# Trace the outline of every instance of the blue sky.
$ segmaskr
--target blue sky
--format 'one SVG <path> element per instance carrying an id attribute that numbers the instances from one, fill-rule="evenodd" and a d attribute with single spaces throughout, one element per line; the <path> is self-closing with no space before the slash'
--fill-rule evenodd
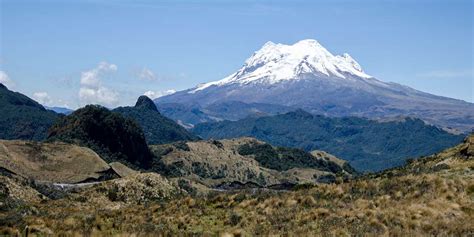
<path id="1" fill-rule="evenodd" d="M 303 39 L 311 38 L 317 40 L 334 54 L 349 53 L 359 62 L 365 71 L 381 80 L 401 83 L 423 91 L 474 102 L 473 29 L 473 1 L 450 0 L 386 1 L 382 0 L 342 1 L 182 1 L 71 0 L 67 1 L 49 0 L 44 1 L 0 0 L 0 79 L 15 90 L 27 94 L 48 105 L 66 106 L 75 108 L 86 103 L 99 103 L 110 107 L 133 104 L 137 97 L 146 92 L 155 96 L 170 90 L 183 90 L 203 82 L 218 80 L 236 71 L 250 55 L 268 41 L 291 44 Z"/>

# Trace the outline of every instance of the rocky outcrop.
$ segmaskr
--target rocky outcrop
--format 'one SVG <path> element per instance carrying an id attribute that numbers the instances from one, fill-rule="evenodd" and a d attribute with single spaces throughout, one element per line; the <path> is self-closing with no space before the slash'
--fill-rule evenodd
<path id="1" fill-rule="evenodd" d="M 148 144 L 164 144 L 179 141 L 186 141 L 197 140 L 199 138 L 174 121 L 164 116 L 160 113 L 152 100 L 145 96 L 140 96 L 137 101 L 135 107 L 120 107 L 113 110 L 113 112 L 119 113 L 124 116 L 137 122 L 142 128 Z"/>

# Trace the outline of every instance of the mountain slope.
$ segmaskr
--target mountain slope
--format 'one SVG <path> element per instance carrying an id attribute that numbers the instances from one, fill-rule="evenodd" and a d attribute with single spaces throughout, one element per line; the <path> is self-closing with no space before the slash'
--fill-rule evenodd
<path id="1" fill-rule="evenodd" d="M 10 141 L 0 140 L 0 169 L 4 169 L 12 173 L 21 177 L 39 182 L 68 183 L 77 183 L 87 181 L 94 181 L 101 180 L 117 176 L 108 164 L 104 161 L 94 152 L 90 149 L 69 144 L 61 143 L 44 143 L 28 141 Z"/>
<path id="2" fill-rule="evenodd" d="M 48 111 L 38 103 L 22 94 L 8 90 L 4 85 L 0 84 L 0 139 L 13 139 L 36 140 L 42 140 L 46 138 L 48 129 L 60 116 L 52 111 Z"/>
<path id="3" fill-rule="evenodd" d="M 62 107 L 54 107 L 44 106 L 46 109 L 51 110 L 59 114 L 62 114 L 67 115 L 71 114 L 74 110 L 68 108 Z"/>
<path id="4" fill-rule="evenodd" d="M 93 150 L 101 156 L 101 158 L 108 162 L 117 161 L 122 161 L 135 167 L 146 168 L 150 166 L 152 160 L 152 156 L 149 150 L 141 127 L 134 121 L 124 117 L 118 113 L 112 112 L 103 107 L 95 105 L 89 105 L 75 111 L 71 114 L 64 117 L 54 124 L 49 131 L 48 136 L 48 141 L 61 141 L 87 147 Z"/>
<path id="5" fill-rule="evenodd" d="M 200 85 L 190 92 L 193 93 L 215 85 L 219 86 L 238 83 L 241 84 L 258 83 L 273 84 L 284 81 L 298 80 L 298 76 L 305 74 L 313 74 L 324 75 L 328 77 L 339 78 L 351 80 L 350 76 L 367 79 L 373 77 L 363 72 L 359 64 L 348 54 L 338 55 L 334 56 L 315 40 L 303 40 L 291 45 L 276 44 L 272 42 L 267 42 L 261 49 L 256 52 L 247 60 L 242 68 L 235 73 L 219 81 L 207 83 Z"/>
<path id="6" fill-rule="evenodd" d="M 225 120 L 236 120 L 248 117 L 256 117 L 260 116 L 271 115 L 293 111 L 295 108 L 280 105 L 261 103 L 245 103 L 238 101 L 227 101 L 225 102 L 217 102 L 204 107 L 201 106 L 195 103 L 191 104 L 169 103 L 156 103 L 157 106 L 164 115 L 176 121 L 181 125 L 187 128 L 191 128 L 196 124 L 207 122 L 213 122 Z"/>
<path id="7" fill-rule="evenodd" d="M 137 101 L 135 107 L 120 107 L 113 110 L 113 111 L 121 114 L 125 117 L 135 120 L 142 128 L 145 135 L 146 139 L 149 144 L 162 144 L 180 141 L 198 140 L 197 137 L 172 120 L 160 114 L 152 100 L 145 96 L 140 96 Z"/>
<path id="8" fill-rule="evenodd" d="M 336 158 L 326 153 L 320 152 L 315 155 L 293 148 L 274 147 L 268 144 L 252 138 L 237 138 L 239 139 L 201 141 L 160 145 L 155 145 L 151 147 L 156 157 L 153 163 L 153 170 L 164 175 L 169 178 L 185 178 L 212 188 L 230 188 L 234 186 L 269 187 L 276 185 L 294 185 L 303 183 L 334 182 L 337 177 L 348 178 L 356 174 L 352 168 L 343 161 L 339 162 L 335 161 Z"/>
<path id="9" fill-rule="evenodd" d="M 400 115 L 420 118 L 429 123 L 446 128 L 451 127 L 468 133 L 474 127 L 474 104 L 459 100 L 433 95 L 394 83 L 383 82 L 365 73 L 357 62 L 349 54 L 333 55 L 315 40 L 303 40 L 291 45 L 268 43 L 246 60 L 244 66 L 236 72 L 221 80 L 202 84 L 196 87 L 159 98 L 155 102 L 159 104 L 179 103 L 188 105 L 197 103 L 203 109 L 213 104 L 231 101 L 237 101 L 245 103 L 256 103 L 271 104 L 296 108 L 301 108 L 312 113 L 334 116 L 360 116 L 372 118 L 400 116 Z"/>
<path id="10" fill-rule="evenodd" d="M 400 121 L 380 122 L 354 117 L 336 118 L 314 115 L 302 110 L 298 110 L 290 113 L 265 117 L 251 118 L 235 121 L 225 121 L 214 123 L 205 123 L 196 125 L 192 131 L 206 139 L 211 138 L 215 139 L 232 138 L 246 136 L 254 137 L 274 145 L 301 148 L 308 151 L 317 149 L 326 151 L 348 161 L 358 170 L 374 171 L 402 165 L 407 158 L 422 156 L 438 152 L 461 141 L 464 136 L 452 135 L 433 126 L 426 125 L 422 120 L 407 118 Z"/>
<path id="11" fill-rule="evenodd" d="M 366 175 L 341 183 L 306 185 L 285 192 L 252 189 L 227 192 L 216 192 L 203 196 L 177 196 L 181 191 L 159 175 L 151 173 L 138 174 L 122 179 L 111 180 L 73 193 L 68 197 L 57 200 L 49 200 L 23 182 L 18 182 L 0 174 L 0 233 L 9 236 L 15 236 L 23 233 L 39 235 L 158 235 L 198 235 L 249 236 L 275 235 L 302 236 L 471 236 L 474 228 L 474 138 L 470 136 L 464 143 L 434 155 L 416 160 L 402 167 L 375 174 Z"/>

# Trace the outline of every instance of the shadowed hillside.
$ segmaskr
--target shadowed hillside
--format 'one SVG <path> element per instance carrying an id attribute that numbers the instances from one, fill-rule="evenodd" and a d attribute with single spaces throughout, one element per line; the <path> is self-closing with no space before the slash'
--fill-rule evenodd
<path id="1" fill-rule="evenodd" d="M 34 140 L 42 140 L 46 138 L 48 129 L 60 116 L 54 112 L 47 110 L 41 105 L 35 101 L 20 93 L 11 91 L 2 84 L 0 82 L 0 139 L 6 139 L 11 140 L 15 139 Z"/>
<path id="2" fill-rule="evenodd" d="M 172 120 L 160 114 L 152 100 L 145 96 L 140 96 L 137 101 L 135 107 L 120 107 L 112 111 L 122 114 L 125 117 L 135 120 L 143 129 L 146 139 L 149 144 L 162 144 L 180 141 L 198 140 L 197 137 Z"/>
<path id="3" fill-rule="evenodd" d="M 109 162 L 114 161 L 122 161 L 137 167 L 146 168 L 151 165 L 152 155 L 149 150 L 142 130 L 138 124 L 134 121 L 124 117 L 118 113 L 112 112 L 102 106 L 88 105 L 59 120 L 49 131 L 48 138 L 49 141 L 61 141 L 76 144 L 90 148 L 96 152 L 105 160 Z"/>

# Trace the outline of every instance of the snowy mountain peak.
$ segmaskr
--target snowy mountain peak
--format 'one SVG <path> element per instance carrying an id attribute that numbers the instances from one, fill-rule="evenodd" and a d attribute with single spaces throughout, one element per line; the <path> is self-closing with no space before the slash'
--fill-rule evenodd
<path id="1" fill-rule="evenodd" d="M 363 73 L 361 66 L 347 53 L 344 53 L 342 56 L 338 55 L 336 55 L 336 58 L 343 60 L 345 63 L 349 63 L 351 67 L 357 70 L 358 71 Z"/>
<path id="2" fill-rule="evenodd" d="M 354 77 L 365 78 L 372 78 L 364 72 L 361 67 L 349 54 L 345 53 L 342 55 L 333 55 L 317 41 L 313 39 L 306 39 L 297 42 L 293 45 L 277 44 L 270 41 L 264 44 L 262 48 L 257 51 L 249 58 L 245 62 L 242 68 L 235 73 L 219 81 L 202 84 L 190 92 L 191 93 L 201 90 L 213 85 L 219 86 L 228 84 L 239 83 L 245 84 L 258 82 L 271 84 L 287 80 L 301 79 L 306 74 L 312 74 L 329 78 L 336 77 L 350 80 Z"/>
<path id="3" fill-rule="evenodd" d="M 269 41 L 265 43 L 262 47 L 262 49 L 265 48 L 270 47 L 272 47 L 278 44 L 273 43 L 275 42 Z"/>
<path id="4" fill-rule="evenodd" d="M 303 47 L 316 47 L 321 48 L 325 49 L 324 48 L 317 40 L 311 39 L 304 39 L 306 40 L 301 40 L 294 44 L 295 45 L 299 45 Z"/>

